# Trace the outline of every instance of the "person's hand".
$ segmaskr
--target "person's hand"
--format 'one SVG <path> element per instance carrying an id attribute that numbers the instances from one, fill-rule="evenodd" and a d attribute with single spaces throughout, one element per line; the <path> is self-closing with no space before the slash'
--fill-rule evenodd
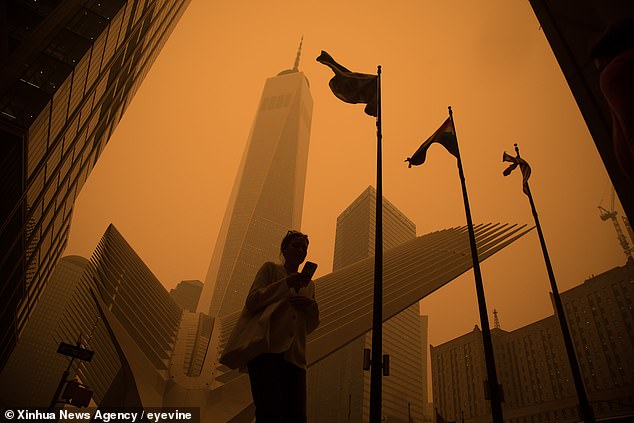
<path id="1" fill-rule="evenodd" d="M 312 305 L 316 302 L 314 299 L 306 297 L 301 295 L 296 295 L 298 296 L 292 296 L 288 297 L 288 300 L 290 304 L 296 307 L 300 308 L 304 308 L 308 307 Z"/>
<path id="2" fill-rule="evenodd" d="M 310 281 L 305 276 L 300 273 L 293 273 L 287 277 L 286 282 L 289 288 L 293 288 L 297 291 L 303 287 L 307 286 Z"/>

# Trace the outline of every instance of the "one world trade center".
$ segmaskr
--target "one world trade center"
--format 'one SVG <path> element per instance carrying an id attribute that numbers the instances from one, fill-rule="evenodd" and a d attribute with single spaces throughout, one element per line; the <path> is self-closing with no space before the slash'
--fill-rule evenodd
<path id="1" fill-rule="evenodd" d="M 313 103 L 309 88 L 309 83 L 304 73 L 298 70 L 301 47 L 301 42 L 293 68 L 281 72 L 266 81 L 247 143 L 234 184 L 206 277 L 198 311 L 208 313 L 213 317 L 220 317 L 241 309 L 256 272 L 265 261 L 278 261 L 280 241 L 289 229 L 300 229 L 301 223 Z"/>

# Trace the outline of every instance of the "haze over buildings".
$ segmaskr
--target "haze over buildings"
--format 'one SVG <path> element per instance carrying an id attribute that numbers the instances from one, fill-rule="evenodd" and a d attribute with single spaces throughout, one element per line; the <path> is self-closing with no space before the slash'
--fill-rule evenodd
<path id="1" fill-rule="evenodd" d="M 430 149 L 426 166 L 409 170 L 403 161 L 446 117 L 447 104 L 453 106 L 474 221 L 531 223 L 532 217 L 517 174 L 503 178 L 500 155 L 517 141 L 533 169 L 531 185 L 561 289 L 598 272 L 624 263 L 611 226 L 599 219 L 597 205 L 609 195 L 608 176 L 569 87 L 530 3 L 495 0 L 484 3 L 462 0 L 451 3 L 408 2 L 404 7 L 369 0 L 361 23 L 357 4 L 325 3 L 323 7 L 286 0 L 273 3 L 222 4 L 200 0 L 192 1 L 130 105 L 76 203 L 68 253 L 89 256 L 109 223 L 113 221 L 169 290 L 185 278 L 204 281 L 231 191 L 258 107 L 263 80 L 292 65 L 300 34 L 305 34 L 300 69 L 309 77 L 314 104 L 302 226 L 311 237 L 310 258 L 320 264 L 317 277 L 332 269 L 336 217 L 362 189 L 375 182 L 375 123 L 359 106 L 344 104 L 327 88 L 332 72 L 314 60 L 324 48 L 351 70 L 373 74 L 379 64 L 383 66 L 384 194 L 416 223 L 419 235 L 443 228 L 463 226 L 465 222 L 454 158 L 440 147 Z M 536 235 L 531 234 L 482 267 L 488 303 L 500 311 L 506 327 L 515 328 L 550 315 L 549 287 Z M 479 319 L 471 275 L 466 275 L 422 301 L 425 313 L 431 315 L 430 340 L 435 345 L 470 330 Z M 582 25 L 576 20 L 568 20 L 572 31 Z M 451 314 L 455 308 L 463 311 L 459 317 Z M 593 15 L 597 22 L 607 15 Z"/>
<path id="2" fill-rule="evenodd" d="M 198 309 L 213 317 L 225 315 L 242 309 L 247 294 L 257 271 L 265 261 L 279 261 L 280 245 L 282 239 L 288 230 L 301 228 L 313 102 L 307 77 L 298 69 L 301 51 L 300 45 L 293 68 L 281 72 L 266 81 L 232 191 L 210 264 Z"/>
<path id="3" fill-rule="evenodd" d="M 416 222 L 421 233 L 465 224 L 455 182 L 455 163 L 430 150 L 430 165 L 414 175 L 403 167 L 402 159 L 436 126 L 448 103 L 454 105 L 476 221 L 532 221 L 517 181 L 500 177 L 499 154 L 518 140 L 534 169 L 532 184 L 562 290 L 593 273 L 622 264 L 623 257 L 610 226 L 599 220 L 596 207 L 605 193 L 606 173 L 574 100 L 545 37 L 550 28 L 536 19 L 528 2 L 491 1 L 484 5 L 467 0 L 449 3 L 409 3 L 401 9 L 384 2 L 368 3 L 363 23 L 354 19 L 360 13 L 356 4 L 339 4 L 337 15 L 330 8 L 292 2 L 254 4 L 249 8 L 200 0 L 191 5 L 168 48 L 133 103 L 116 95 L 129 87 L 121 77 L 130 69 L 132 77 L 145 75 L 126 61 L 117 76 L 114 108 L 101 107 L 109 117 L 120 116 L 116 107 L 126 109 L 127 122 L 122 122 L 79 199 L 69 243 L 72 253 L 88 256 L 110 222 L 115 221 L 168 289 L 184 278 L 203 279 L 209 266 L 211 240 L 216 239 L 223 207 L 229 194 L 224 182 L 233 178 L 258 98 L 254 97 L 264 76 L 273 75 L 287 55 L 270 46 L 294 45 L 297 34 L 306 33 L 311 59 L 324 47 L 356 70 L 373 72 L 378 64 L 384 65 L 385 192 Z M 327 89 L 328 73 L 309 61 L 305 69 L 311 76 L 316 107 L 302 228 L 311 235 L 311 254 L 325 272 L 332 257 L 335 217 L 362 188 L 373 181 L 374 123 L 356 107 L 342 104 Z M 14 160 L 26 127 L 19 127 L 0 148 L 0 186 L 8 201 L 0 204 L 1 277 L 19 267 L 27 276 L 26 255 L 38 253 L 5 250 L 5 236 L 29 241 L 22 231 L 37 233 L 30 239 L 41 246 L 38 259 L 45 275 L 65 235 L 55 235 L 67 230 L 69 206 L 77 196 L 77 187 L 64 194 L 76 171 L 78 187 L 85 177 L 84 156 L 70 153 L 60 159 L 58 204 L 47 206 L 54 189 L 45 181 L 40 191 L 50 190 L 37 206 L 46 221 L 51 210 L 63 223 L 43 224 L 42 230 L 30 228 L 21 210 L 5 220 L 6 213 L 29 206 L 19 202 L 21 182 L 26 189 L 40 181 L 19 181 L 16 165 L 26 172 L 27 164 Z M 509 328 L 523 325 L 550 314 L 547 284 L 535 236 L 529 235 L 483 268 L 489 303 L 497 307 Z M 471 329 L 476 320 L 471 275 L 466 275 L 423 301 L 433 320 L 429 338 L 436 344 Z M 1 319 L 14 321 L 22 290 L 31 303 L 38 297 L 23 290 L 26 284 L 9 278 L 0 295 L 5 302 Z M 566 19 L 566 35 L 592 31 L 584 20 Z M 71 2 L 39 2 L 39 11 L 25 15 L 38 21 L 55 5 Z M 89 168 L 103 148 L 100 140 L 89 138 L 86 148 L 98 150 L 86 161 Z M 81 112 L 69 113 L 65 125 L 87 115 L 90 92 Z M 589 14 L 599 30 L 611 18 L 610 14 Z M 591 62 L 580 58 L 584 77 L 594 78 Z M 113 58 L 137 42 L 134 37 L 123 41 Z M 110 7 L 124 2 L 87 2 L 85 7 Z M 146 4 L 150 8 L 163 2 L 128 1 L 125 5 Z M 575 52 L 586 52 L 586 39 L 574 44 Z M 37 275 L 31 273 L 33 279 L 32 290 L 42 289 Z M 350 36 L 351 22 L 359 26 L 358 37 Z M 14 129 L 2 114 L 2 131 Z M 3 329 L 10 350 L 12 331 Z M 581 2 L 599 7 L 602 3 L 594 0 Z M 187 201 L 196 201 L 196 207 L 183 208 Z M 9 34 L 26 29 L 9 26 Z M 561 9 L 576 14 L 582 7 Z M 29 94 L 37 90 L 22 82 Z M 130 22 L 138 17 L 128 8 Z M 75 67 L 77 75 L 90 69 Z M 91 52 L 100 44 L 89 41 Z M 602 141 L 601 155 L 610 144 Z M 7 263 L 19 263 L 18 267 L 7 269 Z M 24 302 L 20 312 L 33 308 Z M 33 134 L 44 127 L 31 125 Z M 22 31 L 24 41 L 34 35 Z M 138 45 L 154 46 L 146 39 Z M 624 0 L 607 4 L 631 4 Z M 2 84 L 0 98 L 6 100 Z"/>

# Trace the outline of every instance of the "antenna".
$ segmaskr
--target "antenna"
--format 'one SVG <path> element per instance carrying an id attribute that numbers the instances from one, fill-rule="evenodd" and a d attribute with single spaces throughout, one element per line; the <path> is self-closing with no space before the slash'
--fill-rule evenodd
<path id="1" fill-rule="evenodd" d="M 300 41 L 300 42 L 296 56 L 293 68 L 292 70 L 294 71 L 298 71 L 299 62 L 300 60 L 301 52 L 303 41 L 303 36 L 302 34 Z"/>

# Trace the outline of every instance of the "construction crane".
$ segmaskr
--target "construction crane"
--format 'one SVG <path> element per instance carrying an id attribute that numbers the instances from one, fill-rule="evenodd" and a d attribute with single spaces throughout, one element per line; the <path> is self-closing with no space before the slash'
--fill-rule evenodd
<path id="1" fill-rule="evenodd" d="M 610 208 L 611 209 L 607 210 L 600 205 L 598 207 L 600 211 L 600 216 L 601 220 L 606 221 L 609 219 L 612 220 L 617 236 L 619 242 L 628 261 L 633 260 L 632 250 L 622 229 L 618 221 L 617 216 L 617 212 L 615 208 L 615 192 L 612 188 L 611 195 Z M 627 222 L 625 226 L 629 226 L 629 222 Z M 626 220 L 623 215 L 624 223 Z"/>

